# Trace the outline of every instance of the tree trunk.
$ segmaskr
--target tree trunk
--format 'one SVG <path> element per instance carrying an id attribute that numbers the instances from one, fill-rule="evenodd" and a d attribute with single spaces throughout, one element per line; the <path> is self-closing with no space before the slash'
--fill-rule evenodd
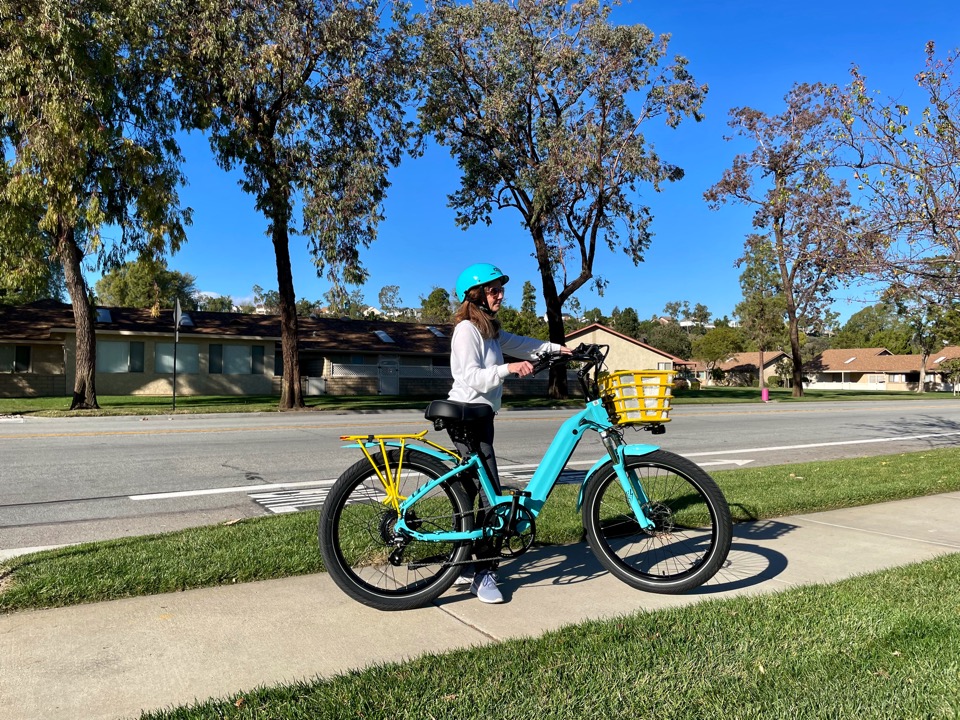
<path id="1" fill-rule="evenodd" d="M 924 351 L 921 356 L 921 364 L 919 372 L 919 381 L 917 391 L 917 393 L 921 394 L 925 392 L 926 372 L 926 364 L 929 354 Z"/>
<path id="2" fill-rule="evenodd" d="M 534 239 L 537 250 L 538 262 L 541 274 L 550 342 L 562 345 L 566 345 L 565 332 L 562 314 L 562 306 L 549 262 L 547 258 L 545 241 L 535 234 Z M 555 399 L 566 399 L 568 395 L 567 374 L 564 365 L 556 365 L 550 369 L 548 389 L 548 397 Z"/>
<path id="3" fill-rule="evenodd" d="M 803 396 L 803 384 L 802 361 L 800 347 L 798 321 L 794 312 L 788 311 L 789 330 L 792 362 L 793 362 L 792 379 L 793 384 L 792 397 L 798 398 Z"/>
<path id="4" fill-rule="evenodd" d="M 279 306 L 281 321 L 281 341 L 283 365 L 283 373 L 281 384 L 280 410 L 296 410 L 304 408 L 300 378 L 298 339 L 298 319 L 296 313 L 296 304 L 289 250 L 288 224 L 277 218 L 272 218 L 272 238 L 275 250 L 277 267 Z"/>
<path id="5" fill-rule="evenodd" d="M 93 312 L 88 295 L 88 290 L 82 272 L 83 253 L 76 243 L 74 228 L 63 225 L 62 221 L 57 233 L 57 256 L 63 267 L 66 285 L 72 305 L 76 335 L 75 379 L 71 410 L 86 409 L 99 409 L 95 387 L 96 365 L 96 342 Z"/>

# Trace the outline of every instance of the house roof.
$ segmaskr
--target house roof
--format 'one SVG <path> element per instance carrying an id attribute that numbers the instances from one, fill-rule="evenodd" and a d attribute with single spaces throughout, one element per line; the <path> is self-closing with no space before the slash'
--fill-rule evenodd
<path id="1" fill-rule="evenodd" d="M 835 349 L 825 351 L 805 367 L 806 371 L 825 372 L 919 372 L 922 358 L 921 354 L 894 355 L 885 348 L 858 348 L 856 349 Z M 941 350 L 931 354 L 927 360 L 927 371 L 935 371 L 938 364 L 946 359 L 960 357 L 960 346 L 947 346 Z"/>
<path id="2" fill-rule="evenodd" d="M 590 325 L 572 332 L 566 335 L 567 344 L 576 339 L 590 332 L 597 331 L 611 335 L 660 355 L 667 359 L 671 360 L 675 365 L 691 365 L 691 362 L 672 355 L 657 348 L 626 335 L 617 332 L 599 323 L 594 323 Z"/>
<path id="3" fill-rule="evenodd" d="M 300 317 L 298 321 L 300 349 L 330 352 L 387 352 L 393 354 L 449 354 L 452 325 L 430 325 L 399 322 Z M 75 330 L 72 306 L 54 301 L 43 301 L 24 306 L 0 306 L 0 339 L 8 341 L 39 342 L 62 340 L 64 334 L 72 334 Z M 180 328 L 181 341 L 192 337 L 249 338 L 278 341 L 281 337 L 280 317 L 276 315 L 190 311 L 184 313 L 185 319 Z M 155 318 L 147 308 L 98 307 L 97 332 L 145 335 L 173 336 L 173 309 L 164 309 Z"/>
<path id="4" fill-rule="evenodd" d="M 18 342 L 42 342 L 59 339 L 54 332 L 54 327 L 73 326 L 73 315 L 71 307 L 60 302 L 46 300 L 23 306 L 0 305 L 0 339 Z"/>

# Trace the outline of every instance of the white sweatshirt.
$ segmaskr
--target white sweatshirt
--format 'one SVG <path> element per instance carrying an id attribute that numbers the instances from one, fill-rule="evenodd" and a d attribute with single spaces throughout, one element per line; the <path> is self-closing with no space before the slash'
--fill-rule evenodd
<path id="1" fill-rule="evenodd" d="M 510 373 L 503 357 L 504 351 L 508 356 L 535 360 L 538 353 L 559 351 L 562 346 L 535 339 L 512 334 L 501 330 L 498 339 L 484 339 L 474 324 L 465 319 L 455 326 L 451 343 L 451 373 L 455 381 L 447 399 L 461 402 L 489 404 L 495 411 L 500 410 L 503 382 Z"/>

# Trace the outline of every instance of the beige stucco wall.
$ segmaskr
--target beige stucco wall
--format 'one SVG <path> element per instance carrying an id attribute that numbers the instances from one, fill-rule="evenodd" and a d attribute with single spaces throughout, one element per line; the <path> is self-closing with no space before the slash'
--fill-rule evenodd
<path id="1" fill-rule="evenodd" d="M 577 336 L 573 343 L 604 344 L 611 346 L 606 361 L 609 371 L 659 369 L 661 363 L 669 363 L 664 369 L 672 369 L 672 363 L 669 358 L 637 345 L 619 337 L 598 330 L 594 330 Z"/>
<path id="2" fill-rule="evenodd" d="M 10 343 L 2 344 L 12 346 L 30 344 L 30 370 L 25 373 L 0 373 L 0 397 L 12 398 L 17 397 L 59 396 L 65 395 L 64 355 L 62 346 L 58 344 Z"/>
<path id="3" fill-rule="evenodd" d="M 237 395 L 276 394 L 274 383 L 274 341 L 234 340 L 215 338 L 190 338 L 185 340 L 181 335 L 181 343 L 197 344 L 199 357 L 199 373 L 177 373 L 177 395 Z M 144 343 L 144 371 L 140 373 L 111 373 L 97 372 L 96 387 L 98 395 L 172 395 L 173 381 L 171 373 L 157 373 L 155 369 L 156 343 L 172 343 L 172 337 L 150 337 L 134 335 L 116 335 L 98 334 L 98 339 L 108 341 L 138 341 Z M 260 346 L 264 348 L 264 372 L 260 374 L 209 374 L 209 348 L 210 344 Z M 75 336 L 69 336 L 65 342 L 66 387 L 70 393 L 74 387 L 76 347 Z"/>

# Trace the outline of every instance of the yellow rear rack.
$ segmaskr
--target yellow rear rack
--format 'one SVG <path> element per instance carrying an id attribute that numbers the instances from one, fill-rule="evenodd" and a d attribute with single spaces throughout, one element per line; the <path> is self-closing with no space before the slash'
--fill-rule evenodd
<path id="1" fill-rule="evenodd" d="M 426 438 L 427 429 L 415 434 L 380 434 L 346 435 L 340 436 L 341 441 L 356 442 L 380 480 L 386 493 L 386 498 L 381 502 L 390 506 L 399 514 L 399 504 L 407 498 L 400 495 L 399 484 L 405 453 L 408 441 L 415 441 L 423 443 L 450 456 L 458 462 L 461 457 L 455 452 Z M 396 467 L 391 467 L 388 455 L 388 449 L 400 449 Z M 384 467 L 379 467 L 368 448 L 379 447 Z"/>

